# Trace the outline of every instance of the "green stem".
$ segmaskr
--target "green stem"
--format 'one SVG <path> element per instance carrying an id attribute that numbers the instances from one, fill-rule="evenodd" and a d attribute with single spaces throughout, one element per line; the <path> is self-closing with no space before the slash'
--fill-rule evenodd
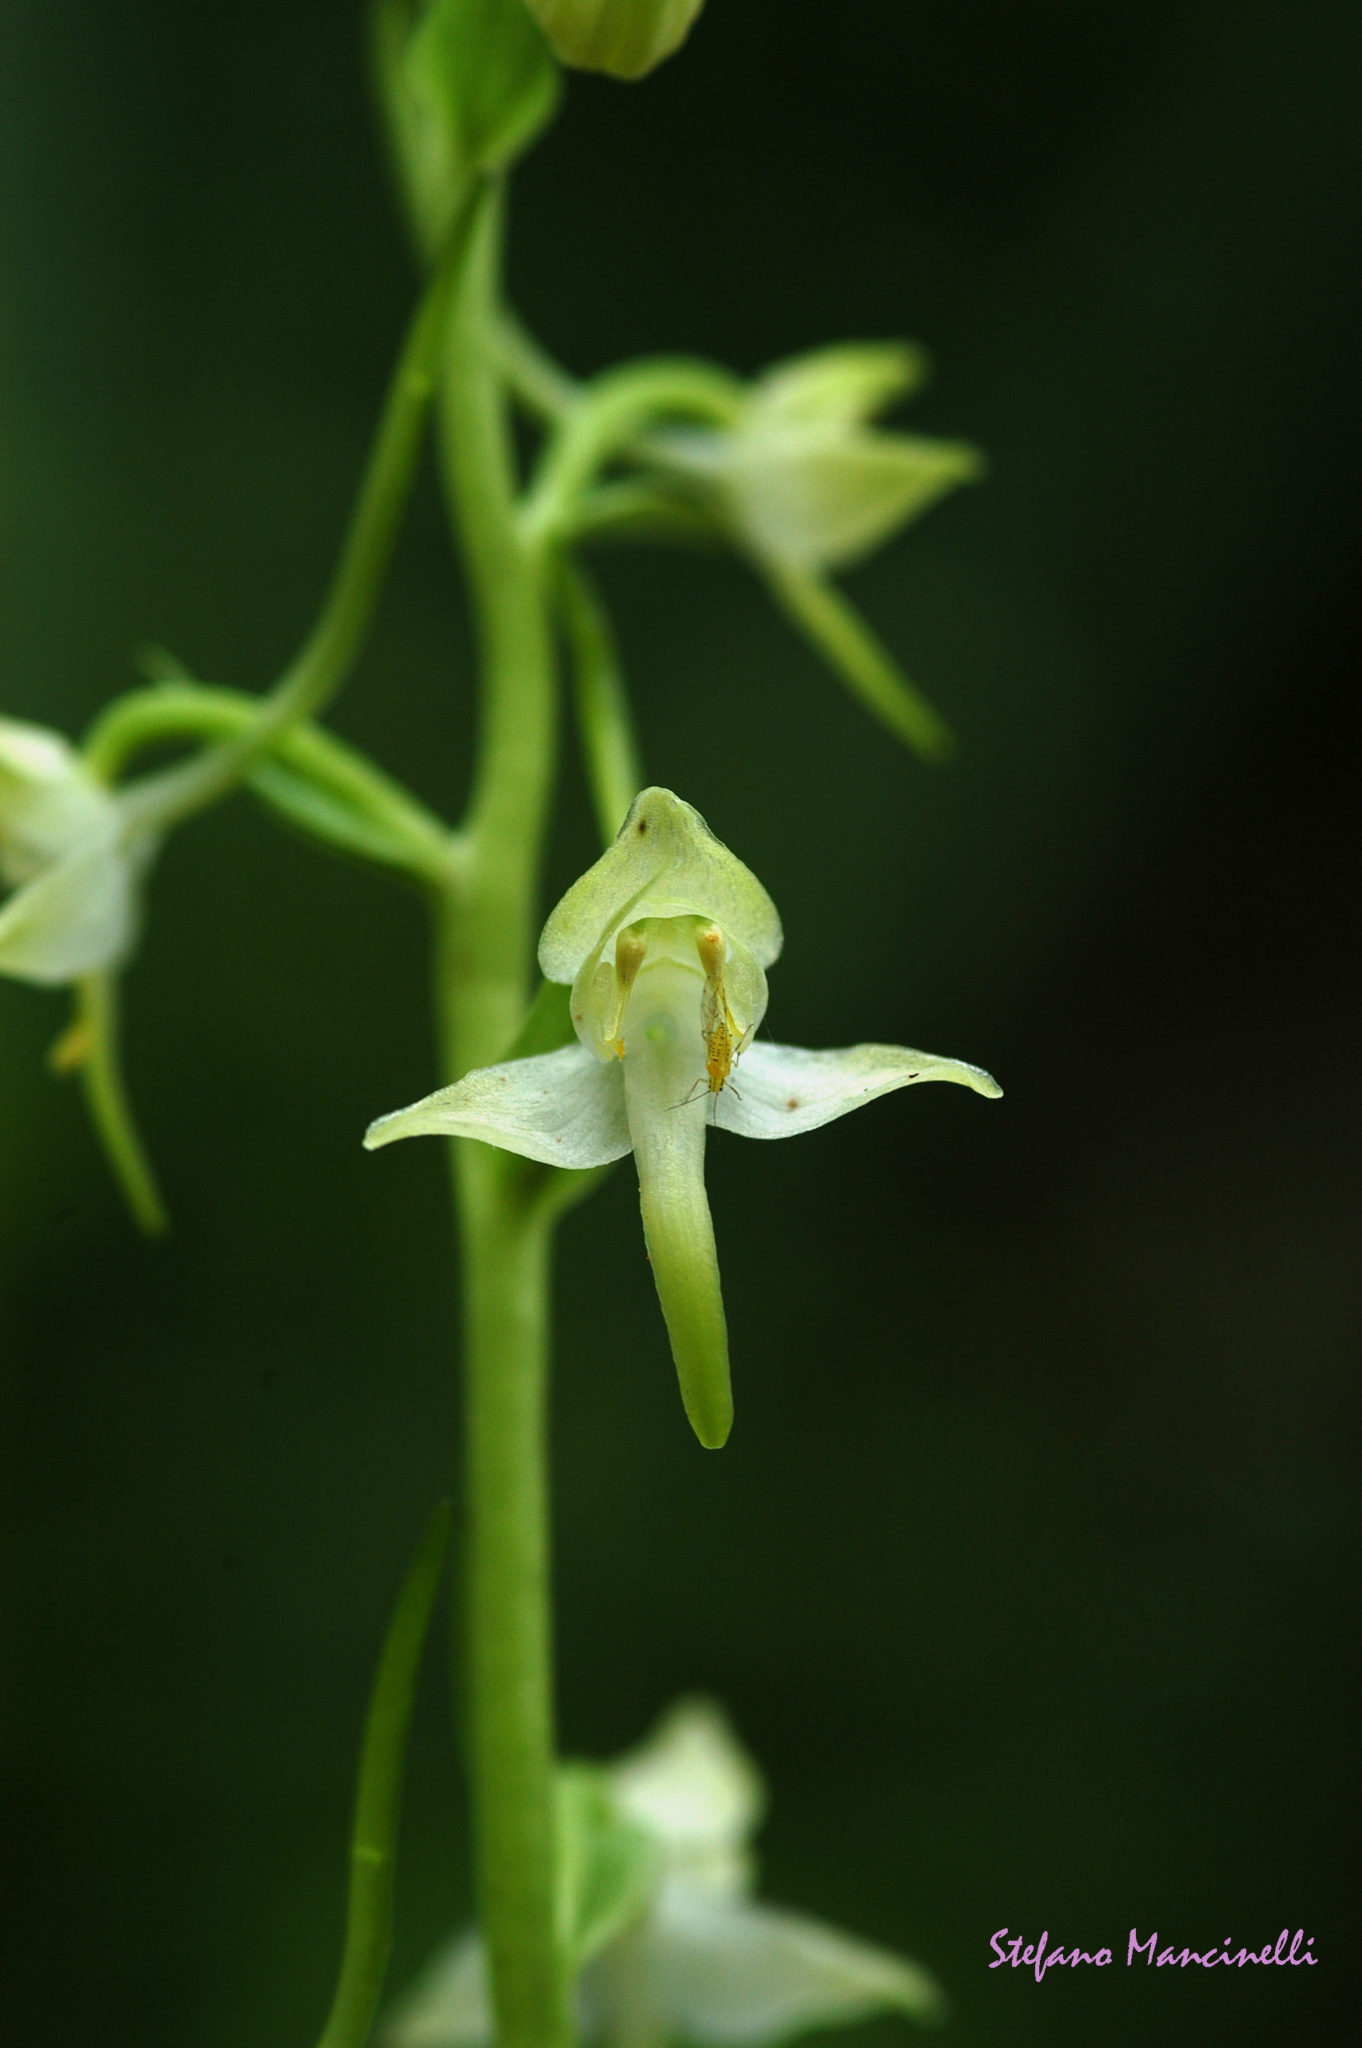
<path id="1" fill-rule="evenodd" d="M 550 1218 L 526 1210 L 498 1154 L 460 1143 L 455 1167 L 462 1219 L 465 1344 L 468 1684 L 475 1806 L 479 1919 L 487 1946 L 500 2048 L 565 2048 L 571 2037 L 568 1966 L 557 1911 L 547 1426 Z"/>
<path id="2" fill-rule="evenodd" d="M 656 358 L 620 366 L 584 388 L 550 440 L 522 513 L 522 531 L 537 545 L 571 527 L 578 500 L 604 463 L 628 449 L 646 429 L 667 418 L 698 420 L 708 424 L 731 425 L 742 405 L 742 386 L 735 377 L 702 360 L 686 358 Z"/>
<path id="3" fill-rule="evenodd" d="M 137 1226 L 151 1237 L 166 1233 L 169 1221 L 151 1164 L 136 1129 L 122 1076 L 119 1053 L 117 982 L 110 973 L 97 973 L 80 978 L 75 987 L 76 1015 L 73 1027 L 58 1044 L 53 1057 L 58 1068 L 78 1067 L 91 1119 Z"/>
<path id="4" fill-rule="evenodd" d="M 129 812 L 156 832 L 211 803 L 237 783 L 284 730 L 319 711 L 341 685 L 357 657 L 386 574 L 400 519 L 409 497 L 442 348 L 450 299 L 463 265 L 475 205 L 471 193 L 422 298 L 392 377 L 372 450 L 329 592 L 315 625 L 299 654 L 258 708 L 253 725 L 225 743 L 125 791 Z"/>
<path id="5" fill-rule="evenodd" d="M 572 657 L 577 723 L 603 843 L 611 845 L 643 780 L 623 675 L 609 619 L 587 575 L 565 555 L 558 562 L 557 592 L 560 615 Z"/>
<path id="6" fill-rule="evenodd" d="M 308 818 L 298 798 L 299 786 L 330 801 L 333 818 L 351 817 L 354 828 L 347 843 L 432 882 L 447 883 L 458 854 L 457 843 L 443 822 L 397 781 L 321 727 L 304 721 L 274 738 L 268 756 L 248 771 L 259 794 L 302 824 L 320 832 L 322 826 Z M 113 781 L 140 751 L 187 738 L 229 740 L 254 731 L 260 701 L 247 693 L 183 682 L 158 685 L 117 699 L 96 723 L 85 743 L 85 762 L 100 780 Z M 288 772 L 289 785 L 268 772 L 275 764 Z"/>
<path id="7" fill-rule="evenodd" d="M 544 422 L 554 424 L 566 415 L 578 400 L 581 387 L 550 355 L 509 309 L 504 309 L 497 328 L 497 348 L 502 367 L 516 397 L 530 414 Z"/>
<path id="8" fill-rule="evenodd" d="M 421 1658 L 450 1541 L 452 1511 L 444 1502 L 433 1512 L 401 1590 L 385 1640 L 371 1694 L 361 1753 L 351 1849 L 351 1870 L 342 1965 L 330 2012 L 318 2048 L 364 2048 L 372 2028 L 391 1947 L 396 1849 L 404 1763 Z"/>
<path id="9" fill-rule="evenodd" d="M 556 750 L 556 711 L 553 654 L 543 564 L 517 528 L 514 459 L 505 395 L 495 358 L 501 208 L 497 199 L 484 205 L 475 228 L 466 277 L 452 313 L 441 406 L 442 472 L 466 569 L 474 615 L 481 681 L 479 751 L 464 831 L 468 864 L 462 901 L 450 931 L 446 983 L 454 1030 L 447 1048 L 457 1063 L 456 1074 L 502 1057 L 520 1025 L 530 991 L 538 923 L 537 885 Z"/>
<path id="10" fill-rule="evenodd" d="M 693 503 L 664 485 L 632 477 L 594 485 L 578 497 L 570 524 L 572 540 L 655 540 L 712 553 L 724 544 L 725 534 L 699 502 Z"/>
<path id="11" fill-rule="evenodd" d="M 550 1221 L 530 1208 L 500 1154 L 474 1143 L 453 1147 L 455 1187 L 462 1220 L 469 1535 L 467 1544 L 468 1690 L 478 1907 L 488 1955 L 500 2048 L 565 2048 L 571 2037 L 569 1973 L 557 1917 L 546 1412 Z M 442 392 L 443 474 L 471 590 L 482 681 L 479 754 L 466 826 L 464 888 L 446 897 L 437 985 L 448 1077 L 503 1056 L 525 1011 L 534 956 L 538 870 L 555 752 L 553 648 L 540 562 L 516 529 L 514 468 L 506 399 L 496 361 L 500 204 L 482 206 L 451 323 Z"/>

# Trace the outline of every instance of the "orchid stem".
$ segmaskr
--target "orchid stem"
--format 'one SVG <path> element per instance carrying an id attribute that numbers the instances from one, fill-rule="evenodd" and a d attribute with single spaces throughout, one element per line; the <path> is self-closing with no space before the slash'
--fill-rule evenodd
<path id="1" fill-rule="evenodd" d="M 578 502 L 602 467 L 661 420 L 698 421 L 708 425 L 731 425 L 741 406 L 743 389 L 736 378 L 706 362 L 683 357 L 644 358 L 607 371 L 592 384 L 578 387 L 578 394 L 549 439 L 521 514 L 521 528 L 526 538 L 539 545 L 571 527 Z"/>
<path id="2" fill-rule="evenodd" d="M 643 781 L 626 688 L 609 618 L 590 580 L 580 566 L 565 555 L 558 562 L 557 583 L 558 607 L 572 661 L 577 725 L 603 844 L 609 847 Z"/>
<path id="3" fill-rule="evenodd" d="M 170 1223 L 154 1173 L 134 1121 L 121 1069 L 118 1034 L 118 987 L 112 974 L 100 972 L 82 977 L 76 984 L 76 1018 L 72 1029 L 57 1045 L 55 1061 L 59 1068 L 78 1068 L 92 1121 L 135 1223 L 148 1237 L 166 1234 Z"/>
<path id="4" fill-rule="evenodd" d="M 571 2038 L 569 1971 L 557 1915 L 547 1444 L 549 1217 L 532 1209 L 500 1153 L 458 1140 L 451 1157 L 462 1232 L 468 1529 L 466 1546 L 467 1672 L 477 1901 L 489 1966 L 499 2048 L 568 2048 Z M 464 836 L 463 886 L 445 894 L 437 991 L 448 1079 L 504 1056 L 524 1016 L 533 970 L 539 865 L 557 740 L 553 648 L 542 562 L 519 534 L 507 395 L 498 358 L 501 204 L 491 194 L 477 209 L 469 256 L 451 318 L 442 389 L 442 475 L 468 579 L 482 676 L 479 748 Z"/>
<path id="5" fill-rule="evenodd" d="M 351 1868 L 343 1958 L 332 2006 L 318 2048 L 366 2048 L 378 2004 L 391 1946 L 396 1849 L 405 1758 L 421 1659 L 450 1541 L 452 1510 L 442 1502 L 431 1516 L 399 1594 L 381 1654 L 371 1693 L 361 1753 L 351 1848 Z"/>
<path id="6" fill-rule="evenodd" d="M 260 797 L 322 838 L 340 839 L 333 825 L 351 820 L 353 848 L 437 885 L 446 882 L 459 863 L 458 838 L 404 786 L 321 726 L 304 720 L 275 737 L 267 755 L 251 764 L 247 779 Z M 229 740 L 253 733 L 260 701 L 249 693 L 207 686 L 183 678 L 127 694 L 111 703 L 87 737 L 83 752 L 92 774 L 111 782 L 139 751 L 188 739 Z M 319 806 L 310 824 L 296 793 L 314 794 Z M 320 826 L 329 818 L 334 828 L 327 833 Z"/>
<path id="7" fill-rule="evenodd" d="M 544 422 L 554 424 L 572 409 L 581 389 L 578 382 L 561 367 L 508 309 L 503 309 L 497 330 L 497 346 L 502 368 L 516 397 L 527 411 Z"/>

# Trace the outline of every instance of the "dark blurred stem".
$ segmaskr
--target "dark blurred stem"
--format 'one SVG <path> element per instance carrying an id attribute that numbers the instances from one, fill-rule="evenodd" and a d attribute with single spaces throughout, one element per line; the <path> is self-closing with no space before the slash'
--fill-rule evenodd
<path id="1" fill-rule="evenodd" d="M 609 617 L 586 573 L 565 553 L 556 567 L 558 608 L 571 658 L 577 725 L 603 844 L 611 845 L 643 780 L 624 678 Z"/>
<path id="2" fill-rule="evenodd" d="M 452 1164 L 462 1229 L 468 1526 L 466 1550 L 467 1672 L 478 1912 L 490 1966 L 498 2048 L 567 2048 L 571 2035 L 569 1973 L 557 1916 L 547 1445 L 549 1218 L 532 1210 L 499 1152 L 456 1140 Z M 447 1080 L 504 1056 L 525 1014 L 534 959 L 539 864 L 554 765 L 556 711 L 552 637 L 541 562 L 520 537 L 506 389 L 498 357 L 501 204 L 495 195 L 479 208 L 469 258 L 453 310 L 441 391 L 442 473 L 471 595 L 480 661 L 480 728 L 461 887 L 445 896 L 437 991 Z"/>
<path id="3" fill-rule="evenodd" d="M 509 310 L 505 309 L 497 326 L 497 345 L 501 364 L 511 389 L 527 412 L 545 422 L 553 424 L 570 410 L 579 394 L 580 386 L 549 354 Z"/>
<path id="4" fill-rule="evenodd" d="M 111 973 L 98 973 L 81 978 L 76 985 L 76 1019 L 70 1032 L 60 1041 L 54 1059 L 58 1068 L 78 1068 L 92 1122 L 136 1224 L 149 1237 L 166 1233 L 169 1221 L 153 1170 L 135 1125 L 121 1070 L 118 1033 L 118 983 Z"/>
<path id="5" fill-rule="evenodd" d="M 396 1848 L 406 1750 L 422 1654 L 449 1545 L 452 1515 L 448 1503 L 442 1503 L 431 1516 L 398 1598 L 383 1647 L 370 1698 L 361 1754 L 352 1837 L 350 1883 L 342 1964 L 332 2007 L 318 2048 L 366 2048 L 378 2005 L 391 1945 Z"/>

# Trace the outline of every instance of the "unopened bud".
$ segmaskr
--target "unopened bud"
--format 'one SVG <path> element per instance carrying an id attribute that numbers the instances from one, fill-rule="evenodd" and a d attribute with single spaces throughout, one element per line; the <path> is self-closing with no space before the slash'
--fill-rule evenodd
<path id="1" fill-rule="evenodd" d="M 564 64 L 629 80 L 638 79 L 656 67 L 683 42 L 704 0 L 525 0 L 557 56 Z"/>

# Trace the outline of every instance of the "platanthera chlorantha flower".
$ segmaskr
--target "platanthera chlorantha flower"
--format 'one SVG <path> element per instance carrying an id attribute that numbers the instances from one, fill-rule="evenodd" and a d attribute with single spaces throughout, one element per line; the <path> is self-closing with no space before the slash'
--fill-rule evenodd
<path id="1" fill-rule="evenodd" d="M 78 754 L 60 734 L 25 723 L 0 718 L 0 878 L 14 890 L 0 910 L 0 972 L 40 984 L 57 985 L 118 964 L 133 946 L 137 925 L 137 884 L 152 847 L 147 837 L 133 833 L 118 798 L 91 775 Z"/>
<path id="2" fill-rule="evenodd" d="M 655 2048 L 678 2041 L 716 2048 L 764 2048 L 813 2028 L 847 2024 L 890 2010 L 928 2021 L 943 2016 L 943 1995 L 922 1967 L 805 1917 L 756 1900 L 749 1842 L 766 1804 L 760 1777 L 717 1708 L 700 1700 L 679 1703 L 644 1745 L 607 1767 L 570 1766 L 561 1774 L 559 1804 L 564 1926 L 574 1966 L 579 1967 L 578 2010 L 582 2038 Z M 494 2033 L 481 1944 L 471 1930 L 437 1954 L 380 2036 L 385 2048 L 488 2048 Z"/>
<path id="3" fill-rule="evenodd" d="M 475 1138 L 543 1163 L 589 1169 L 635 1153 L 646 1244 L 688 1415 L 702 1445 L 717 1447 L 727 1439 L 732 1418 L 728 1347 L 716 1252 L 702 1171 L 709 1124 L 749 1137 L 771 1139 L 810 1131 L 892 1090 L 921 1081 L 949 1079 L 996 1098 L 999 1085 L 980 1068 L 900 1047 L 871 1044 L 820 1053 L 753 1039 L 767 1008 L 766 969 L 780 953 L 783 933 L 774 904 L 752 873 L 714 837 L 697 811 L 669 791 L 654 786 L 638 795 L 614 843 L 558 904 L 543 929 L 538 958 L 546 981 L 571 984 L 570 1013 L 579 1043 L 482 1069 L 371 1126 L 364 1142 L 371 1147 L 427 1132 Z"/>
<path id="4" fill-rule="evenodd" d="M 981 473 L 979 452 L 964 444 L 887 431 L 869 424 L 885 406 L 916 388 L 927 371 L 922 353 L 903 344 L 851 344 L 813 352 L 772 368 L 751 387 L 730 427 L 666 431 L 650 438 L 648 449 L 750 553 L 774 566 L 798 572 L 837 568 L 861 557 L 952 489 Z"/>
<path id="5" fill-rule="evenodd" d="M 525 0 L 560 61 L 572 66 L 632 81 L 652 70 L 682 43 L 703 4 L 703 0 Z"/>

